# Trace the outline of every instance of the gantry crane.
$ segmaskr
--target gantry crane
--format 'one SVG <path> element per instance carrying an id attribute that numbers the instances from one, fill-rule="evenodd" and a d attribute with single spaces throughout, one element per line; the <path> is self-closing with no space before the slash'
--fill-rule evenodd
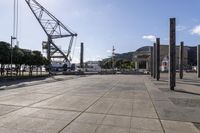
<path id="1" fill-rule="evenodd" d="M 46 34 L 48 38 L 48 39 L 45 45 L 43 45 L 43 49 L 44 47 L 47 51 L 47 58 L 50 62 L 54 58 L 64 59 L 62 60 L 65 62 L 70 62 L 69 56 L 71 52 L 71 50 L 73 43 L 74 38 L 77 37 L 77 34 L 71 31 L 61 22 L 54 16 L 41 5 L 35 0 L 25 0 L 32 12 L 38 21 L 42 28 Z M 54 40 L 58 39 L 62 39 L 60 38 L 70 38 L 68 49 L 66 54 L 55 44 Z M 58 52 L 59 54 L 59 55 L 57 54 Z"/>

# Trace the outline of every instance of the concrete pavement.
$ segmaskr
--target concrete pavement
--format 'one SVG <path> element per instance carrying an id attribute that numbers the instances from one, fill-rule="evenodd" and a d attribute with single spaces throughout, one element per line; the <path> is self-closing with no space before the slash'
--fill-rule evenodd
<path id="1" fill-rule="evenodd" d="M 117 75 L 95 75 L 86 77 L 72 79 L 55 82 L 34 85 L 16 89 L 0 91 L 0 133 L 77 133 L 165 133 L 199 133 L 200 131 L 196 128 L 192 122 L 183 120 L 173 119 L 173 115 L 168 117 L 161 114 L 162 108 L 160 110 L 159 106 L 167 106 L 166 102 L 170 98 L 158 88 L 147 76 Z M 156 104 L 157 100 L 161 103 Z M 169 100 L 169 104 L 173 104 Z"/>

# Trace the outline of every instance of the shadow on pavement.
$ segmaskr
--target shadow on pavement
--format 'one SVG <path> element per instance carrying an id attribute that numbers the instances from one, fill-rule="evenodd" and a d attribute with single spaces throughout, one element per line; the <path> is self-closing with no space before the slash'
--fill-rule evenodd
<path id="1" fill-rule="evenodd" d="M 176 92 L 188 94 L 196 95 L 200 96 L 200 94 L 198 93 L 191 92 L 183 90 L 173 90 Z"/>
<path id="2" fill-rule="evenodd" d="M 31 82 L 38 81 L 42 81 L 48 78 L 49 78 L 49 76 L 45 76 L 43 77 L 30 77 L 23 79 L 12 79 L 14 80 L 8 79 L 10 80 L 5 79 L 1 79 L 0 82 L 0 87 L 5 86 L 10 87 L 8 86 L 16 85 L 18 87 L 24 87 L 27 85 L 25 84 L 21 84 L 26 82 L 27 84 Z"/>

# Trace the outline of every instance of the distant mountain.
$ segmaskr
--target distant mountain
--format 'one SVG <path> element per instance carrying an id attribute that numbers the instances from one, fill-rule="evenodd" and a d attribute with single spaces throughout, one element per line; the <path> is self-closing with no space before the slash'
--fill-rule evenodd
<path id="1" fill-rule="evenodd" d="M 143 47 L 142 47 L 133 52 L 121 53 L 116 53 L 115 56 L 115 60 L 125 60 L 132 61 L 134 56 L 135 55 L 140 54 L 144 54 L 149 53 L 152 46 L 145 46 Z M 184 46 L 187 47 L 187 64 L 191 66 L 193 66 L 197 64 L 197 47 L 195 46 Z M 165 49 L 160 49 L 162 50 L 161 51 L 165 52 L 166 56 L 168 52 L 168 50 L 164 50 L 169 48 L 168 47 L 168 45 L 166 45 L 162 44 L 162 45 Z M 102 61 L 105 61 L 109 60 L 112 58 L 107 58 Z M 177 51 L 179 50 L 179 46 L 177 46 Z"/>
<path id="2" fill-rule="evenodd" d="M 121 53 L 116 53 L 115 56 L 115 60 L 127 60 L 132 61 L 133 56 L 134 52 L 126 52 L 128 53 L 123 53 L 119 54 Z"/>

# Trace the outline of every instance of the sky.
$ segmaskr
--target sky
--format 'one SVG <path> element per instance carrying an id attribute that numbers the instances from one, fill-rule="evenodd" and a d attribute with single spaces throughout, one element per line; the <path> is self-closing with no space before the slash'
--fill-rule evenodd
<path id="1" fill-rule="evenodd" d="M 181 41 L 185 41 L 185 45 L 194 46 L 200 44 L 200 19 L 199 10 L 200 0 L 36 0 L 40 3 L 64 24 L 78 34 L 76 44 L 73 45 L 72 51 L 73 62 L 79 62 L 80 52 L 80 43 L 84 42 L 85 46 L 84 61 L 93 60 L 99 60 L 111 56 L 111 51 L 114 44 L 117 53 L 121 53 L 134 51 L 143 46 L 151 46 L 155 40 L 156 36 L 160 38 L 162 44 L 168 44 L 169 40 L 169 18 L 174 17 L 176 18 L 177 28 L 177 45 L 179 45 Z M 46 35 L 33 15 L 24 0 L 19 0 L 19 31 L 18 38 L 20 47 L 35 50 L 42 50 L 41 42 L 47 40 Z M 10 37 L 13 31 L 13 0 L 1 0 L 0 3 L 0 41 L 10 42 Z"/>

